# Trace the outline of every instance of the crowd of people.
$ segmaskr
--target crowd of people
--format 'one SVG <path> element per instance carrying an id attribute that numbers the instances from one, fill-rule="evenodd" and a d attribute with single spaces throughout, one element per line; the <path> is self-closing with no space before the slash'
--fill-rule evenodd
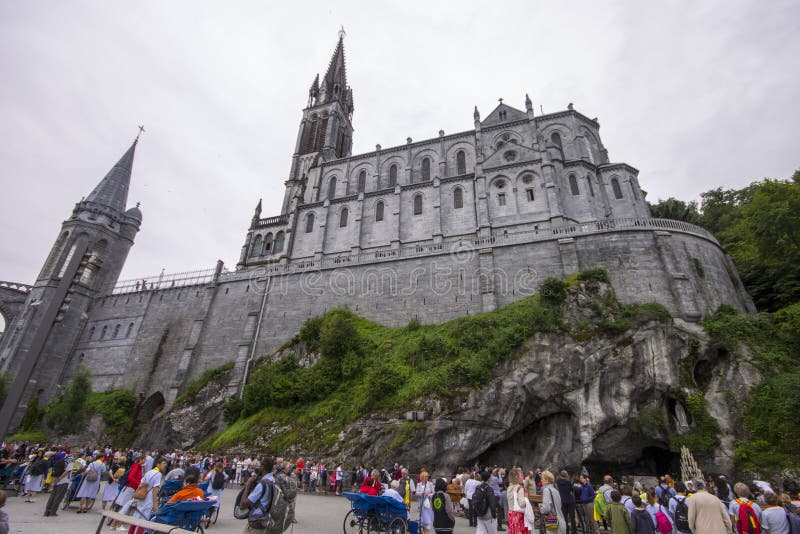
<path id="1" fill-rule="evenodd" d="M 602 530 L 614 534 L 796 534 L 800 525 L 800 499 L 796 487 L 775 489 L 767 482 L 731 483 L 724 477 L 681 481 L 665 475 L 649 486 L 641 481 L 618 482 L 609 474 L 596 486 L 585 470 L 572 476 L 563 470 L 556 473 L 539 467 L 525 472 L 520 467 L 459 468 L 456 474 L 443 477 L 432 476 L 424 467 L 413 473 L 399 463 L 384 469 L 359 465 L 349 468 L 321 460 L 262 457 L 247 455 L 216 455 L 179 451 L 114 450 L 110 447 L 30 446 L 5 443 L 0 453 L 0 468 L 5 484 L 15 483 L 21 499 L 34 504 L 43 492 L 49 493 L 42 514 L 54 518 L 67 494 L 76 504 L 75 513 L 86 513 L 98 498 L 104 509 L 109 506 L 123 513 L 149 520 L 159 507 L 158 490 L 166 480 L 183 480 L 182 488 L 170 497 L 170 501 L 214 498 L 218 507 L 223 490 L 233 484 L 246 488 L 240 507 L 268 503 L 275 484 L 286 498 L 289 522 L 295 522 L 295 501 L 297 493 L 340 495 L 346 491 L 389 497 L 405 505 L 408 519 L 418 521 L 422 534 L 453 534 L 457 516 L 464 516 L 476 533 L 531 534 L 542 530 L 555 534 L 599 534 Z M 0 505 L 0 534 L 8 520 Z M 110 527 L 133 532 L 134 528 L 112 523 Z"/>

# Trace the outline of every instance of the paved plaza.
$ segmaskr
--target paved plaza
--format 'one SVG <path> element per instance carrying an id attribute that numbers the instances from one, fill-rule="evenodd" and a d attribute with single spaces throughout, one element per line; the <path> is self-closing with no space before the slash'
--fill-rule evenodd
<path id="1" fill-rule="evenodd" d="M 59 511 L 58 517 L 42 517 L 47 498 L 46 493 L 34 503 L 25 503 L 22 498 L 9 496 L 5 509 L 10 517 L 12 534 L 90 534 L 96 531 L 100 518 L 99 501 L 88 514 L 77 514 L 75 506 L 68 511 Z M 297 534 L 332 534 L 342 532 L 342 525 L 345 515 L 349 509 L 349 502 L 343 497 L 299 494 L 297 500 L 297 513 L 298 523 L 286 533 Z M 238 487 L 226 489 L 222 496 L 223 507 L 217 523 L 211 526 L 207 532 L 214 534 L 242 533 L 246 522 L 233 518 L 231 512 Z M 473 530 L 469 527 L 466 519 L 458 517 L 455 530 L 462 532 L 469 532 Z M 419 516 L 416 505 L 412 511 L 413 517 Z M 101 532 L 110 533 L 114 531 L 106 527 Z"/>

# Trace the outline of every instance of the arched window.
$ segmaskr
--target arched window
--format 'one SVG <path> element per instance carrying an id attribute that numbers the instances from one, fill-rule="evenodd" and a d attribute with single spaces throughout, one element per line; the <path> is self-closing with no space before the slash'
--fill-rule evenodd
<path id="1" fill-rule="evenodd" d="M 423 199 L 421 194 L 414 195 L 413 206 L 413 211 L 414 215 L 418 215 L 422 214 L 423 210 Z"/>
<path id="2" fill-rule="evenodd" d="M 281 253 L 283 248 L 285 237 L 284 231 L 280 231 L 276 234 L 273 246 L 273 253 Z"/>
<path id="3" fill-rule="evenodd" d="M 463 208 L 463 191 L 460 187 L 454 188 L 453 197 L 453 205 L 454 209 L 458 209 Z"/>
<path id="4" fill-rule="evenodd" d="M 634 199 L 638 200 L 638 195 L 636 189 L 632 180 L 629 182 L 632 192 L 633 196 Z"/>
<path id="5" fill-rule="evenodd" d="M 255 257 L 261 255 L 262 249 L 262 236 L 259 234 L 254 238 L 251 250 L 250 257 Z"/>
<path id="6" fill-rule="evenodd" d="M 266 255 L 272 253 L 273 241 L 273 233 L 268 233 L 264 239 L 263 246 L 262 255 Z"/>
<path id="7" fill-rule="evenodd" d="M 553 144 L 557 146 L 559 149 L 563 149 L 563 146 L 561 137 L 559 132 L 554 132 L 551 136 L 551 140 Z"/>
<path id="8" fill-rule="evenodd" d="M 616 199 L 621 199 L 624 197 L 623 196 L 619 182 L 619 180 L 615 177 L 616 178 L 612 178 L 611 183 L 613 192 Z"/>
<path id="9" fill-rule="evenodd" d="M 335 198 L 336 190 L 336 177 L 332 177 L 329 182 L 328 187 L 327 198 L 330 200 Z"/>
<path id="10" fill-rule="evenodd" d="M 375 212 L 375 220 L 376 222 L 383 221 L 384 217 L 384 204 L 382 201 L 378 201 L 376 205 Z"/>
<path id="11" fill-rule="evenodd" d="M 430 180 L 430 159 L 426 157 L 422 161 L 421 169 L 422 181 L 426 181 Z"/>
<path id="12" fill-rule="evenodd" d="M 118 338 L 121 327 L 120 323 L 119 325 L 118 323 L 115 327 L 114 331 L 113 336 L 114 339 Z"/>
<path id="13" fill-rule="evenodd" d="M 580 194 L 580 192 L 577 181 L 575 175 L 570 175 L 569 178 L 569 183 L 572 196 L 576 196 Z"/>
<path id="14" fill-rule="evenodd" d="M 343 208 L 340 213 L 340 217 L 339 226 L 342 227 L 346 227 L 348 223 L 348 210 L 347 208 Z"/>
<path id="15" fill-rule="evenodd" d="M 357 191 L 360 192 L 364 192 L 366 187 L 366 181 L 367 175 L 366 170 L 362 170 L 359 174 L 358 178 L 357 187 Z"/>
<path id="16" fill-rule="evenodd" d="M 460 175 L 466 174 L 466 158 L 464 150 L 459 150 L 456 155 L 457 174 Z"/>
<path id="17" fill-rule="evenodd" d="M 105 338 L 108 327 L 104 325 L 101 331 L 100 340 L 106 339 Z"/>
<path id="18" fill-rule="evenodd" d="M 305 233 L 309 233 L 313 232 L 315 217 L 314 213 L 312 212 L 307 215 L 306 220 Z"/>
<path id="19" fill-rule="evenodd" d="M 592 179 L 591 175 L 587 175 L 586 177 L 586 181 L 591 195 L 593 197 L 595 196 L 593 187 L 592 183 Z"/>
<path id="20" fill-rule="evenodd" d="M 397 176 L 398 170 L 397 165 L 394 164 L 390 166 L 389 173 L 389 187 L 395 187 L 397 184 Z"/>
<path id="21" fill-rule="evenodd" d="M 134 323 L 129 323 L 129 324 L 126 331 L 126 336 L 124 337 L 128 338 L 131 336 L 134 325 Z"/>

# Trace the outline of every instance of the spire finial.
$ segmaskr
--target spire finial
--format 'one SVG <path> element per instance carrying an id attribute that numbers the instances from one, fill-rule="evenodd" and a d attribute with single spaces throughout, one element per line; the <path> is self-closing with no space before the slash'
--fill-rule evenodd
<path id="1" fill-rule="evenodd" d="M 503 98 L 498 98 L 499 103 L 502 104 L 503 102 Z"/>
<path id="2" fill-rule="evenodd" d="M 473 116 L 476 121 L 480 119 L 480 115 L 477 106 L 475 106 Z"/>
<path id="3" fill-rule="evenodd" d="M 340 25 L 340 29 L 338 33 L 340 41 L 341 40 L 346 36 L 346 33 L 343 25 Z"/>
<path id="4" fill-rule="evenodd" d="M 136 206 L 138 209 L 140 206 L 141 204 L 142 203 L 137 201 Z"/>
<path id="5" fill-rule="evenodd" d="M 532 102 L 528 94 L 526 92 L 525 102 L 526 110 L 528 111 L 532 111 Z"/>
<path id="6" fill-rule="evenodd" d="M 146 131 L 143 125 L 139 125 L 138 127 L 139 131 L 135 139 L 135 142 L 139 142 L 138 141 L 142 133 L 146 133 Z"/>

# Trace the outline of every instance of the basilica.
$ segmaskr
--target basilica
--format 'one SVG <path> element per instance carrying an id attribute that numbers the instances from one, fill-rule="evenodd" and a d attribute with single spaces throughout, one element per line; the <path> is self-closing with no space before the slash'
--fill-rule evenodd
<path id="1" fill-rule="evenodd" d="M 695 322 L 725 304 L 746 312 L 755 310 L 732 263 L 710 233 L 689 223 L 651 218 L 637 169 L 626 163 L 612 161 L 601 139 L 599 122 L 572 108 L 549 114 L 537 114 L 527 94 L 518 108 L 502 102 L 483 118 L 476 107 L 473 111 L 474 129 L 385 148 L 377 144 L 371 153 L 352 155 L 354 92 L 347 82 L 344 42 L 341 35 L 324 76 L 312 80 L 296 139 L 280 214 L 263 215 L 260 201 L 246 230 L 237 265 L 128 281 L 118 278 L 144 219 L 140 208 L 126 205 L 137 144 L 136 140 L 87 197 L 79 201 L 68 215 L 33 285 L 0 282 L 0 309 L 8 324 L 0 343 L 0 368 L 17 377 L 3 412 L 0 420 L 13 428 L 29 400 L 36 396 L 46 402 L 60 391 L 79 363 L 90 367 L 95 390 L 117 387 L 133 388 L 156 412 L 170 405 L 192 377 L 209 368 L 233 362 L 228 394 L 239 392 L 253 361 L 279 348 L 309 319 L 339 305 L 384 325 L 404 325 L 413 319 L 428 324 L 492 310 L 536 293 L 543 280 L 597 267 L 605 269 L 620 302 L 659 302 L 677 318 Z"/>

